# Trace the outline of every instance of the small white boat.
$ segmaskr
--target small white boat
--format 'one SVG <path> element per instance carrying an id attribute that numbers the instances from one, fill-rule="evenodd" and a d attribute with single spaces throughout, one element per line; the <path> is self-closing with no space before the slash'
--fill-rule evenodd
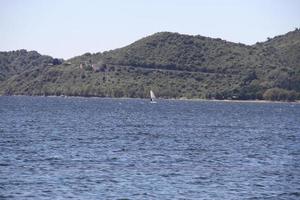
<path id="1" fill-rule="evenodd" d="M 151 89 L 150 92 L 150 102 L 152 103 L 156 103 L 155 98 L 156 100 L 156 97 L 153 91 Z"/>

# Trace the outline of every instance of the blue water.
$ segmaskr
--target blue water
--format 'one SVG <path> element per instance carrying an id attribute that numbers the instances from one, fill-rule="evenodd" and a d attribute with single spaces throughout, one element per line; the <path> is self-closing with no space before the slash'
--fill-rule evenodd
<path id="1" fill-rule="evenodd" d="M 38 97 L 0 97 L 0 199 L 166 199 L 300 199 L 300 104 L 292 103 L 233 103 L 227 102 L 163 100 L 151 105 L 148 100 L 122 99 Z"/>

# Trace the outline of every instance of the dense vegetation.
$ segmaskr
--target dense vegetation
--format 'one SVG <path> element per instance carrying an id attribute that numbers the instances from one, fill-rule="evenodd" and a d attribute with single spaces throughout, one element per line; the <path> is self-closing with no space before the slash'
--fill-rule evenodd
<path id="1" fill-rule="evenodd" d="M 0 81 L 3 81 L 8 78 L 14 75 L 19 74 L 27 70 L 31 70 L 37 68 L 41 68 L 48 65 L 58 65 L 62 63 L 62 60 L 58 59 L 55 59 L 51 58 L 53 57 L 40 55 L 38 52 L 34 51 L 18 50 L 19 51 L 4 52 L 0 52 Z"/>
<path id="2" fill-rule="evenodd" d="M 158 96 L 164 98 L 195 98 L 218 99 L 252 99 L 285 100 L 292 101 L 300 98 L 300 30 L 296 30 L 261 43 L 249 46 L 201 36 L 182 35 L 177 33 L 161 32 L 144 38 L 126 47 L 101 53 L 92 54 L 88 53 L 65 61 L 41 55 L 36 52 L 28 52 L 24 50 L 9 52 L 0 52 L 0 93 L 6 95 L 18 94 L 35 95 L 58 95 L 116 97 L 148 97 L 151 88 Z"/>

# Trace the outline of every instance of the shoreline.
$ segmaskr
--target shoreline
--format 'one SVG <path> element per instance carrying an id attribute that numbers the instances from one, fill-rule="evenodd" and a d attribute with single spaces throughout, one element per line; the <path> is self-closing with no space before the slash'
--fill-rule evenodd
<path id="1" fill-rule="evenodd" d="M 292 101 L 281 101 L 261 100 L 235 100 L 223 99 L 225 100 L 217 99 L 209 99 L 191 98 L 192 99 L 184 98 L 157 98 L 157 101 L 163 100 L 164 101 L 168 100 L 173 101 L 200 101 L 215 102 L 219 102 L 238 103 L 294 103 L 299 104 L 300 102 L 300 100 Z M 12 96 L 17 97 L 39 97 L 58 98 L 93 98 L 112 99 L 122 99 L 126 100 L 135 99 L 148 100 L 148 98 L 141 98 L 121 97 L 110 97 L 90 96 L 72 96 L 62 95 L 58 96 L 54 95 L 45 96 L 41 95 L 0 95 L 0 97 L 8 97 Z"/>
<path id="2" fill-rule="evenodd" d="M 228 100 L 224 99 L 226 100 L 209 99 L 187 99 L 187 100 L 204 101 L 210 101 L 221 102 L 238 103 L 300 103 L 300 100 L 294 101 L 278 101 L 262 100 Z"/>
<path id="3" fill-rule="evenodd" d="M 191 99 L 184 99 L 181 98 L 177 99 L 163 99 L 166 100 L 171 100 L 188 101 L 205 101 L 216 102 L 220 102 L 237 103 L 300 103 L 300 100 L 292 101 L 279 101 L 263 100 L 235 100 L 223 99 L 225 100 L 217 99 L 199 99 L 195 98 Z"/>

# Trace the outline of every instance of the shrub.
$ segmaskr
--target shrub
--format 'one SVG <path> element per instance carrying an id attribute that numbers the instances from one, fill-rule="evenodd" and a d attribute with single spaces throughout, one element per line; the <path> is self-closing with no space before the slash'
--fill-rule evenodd
<path id="1" fill-rule="evenodd" d="M 284 89 L 278 88 L 273 88 L 266 90 L 263 95 L 263 98 L 266 100 L 278 101 L 283 100 L 288 101 L 292 101 L 296 100 L 297 96 L 297 93 L 294 91 L 289 91 Z"/>

